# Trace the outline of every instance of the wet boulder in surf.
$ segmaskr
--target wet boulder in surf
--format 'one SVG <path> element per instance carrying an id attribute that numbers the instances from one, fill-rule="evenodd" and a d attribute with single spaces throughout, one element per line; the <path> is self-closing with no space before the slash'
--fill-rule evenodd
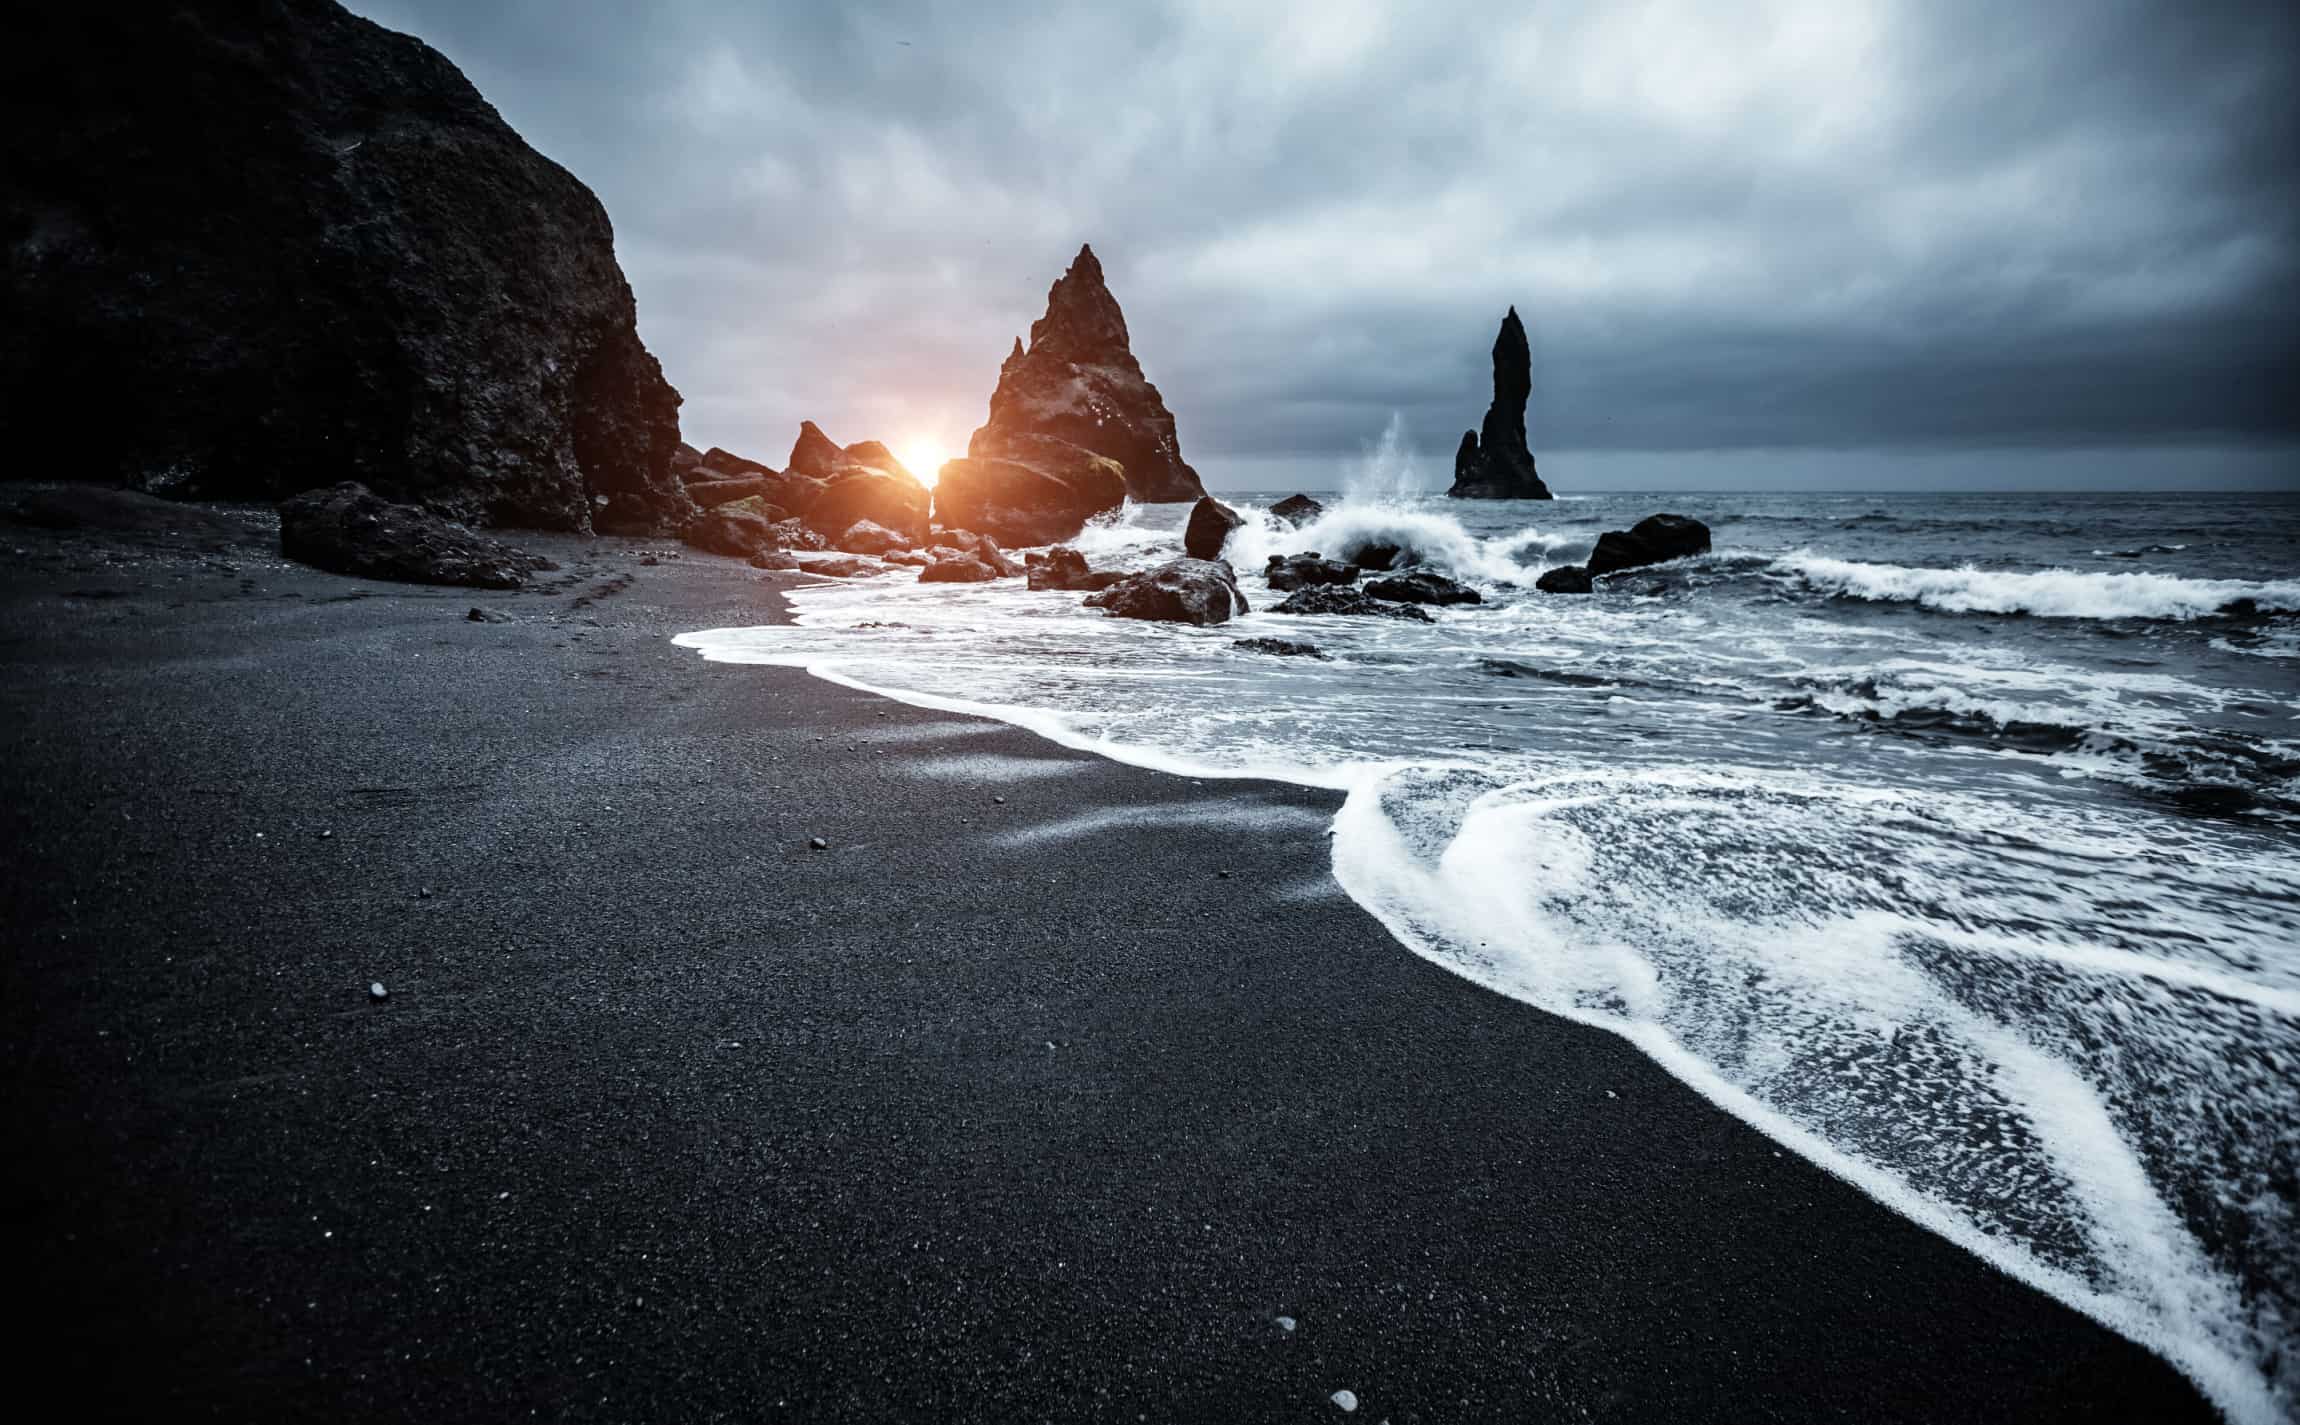
<path id="1" fill-rule="evenodd" d="M 1370 597 L 1396 602 L 1440 606 L 1483 603 L 1483 598 L 1479 591 L 1432 571 L 1418 570 L 1410 573 L 1368 582 L 1363 588 Z"/>
<path id="2" fill-rule="evenodd" d="M 1588 594 L 1592 592 L 1593 584 L 1589 571 L 1582 566 L 1568 565 L 1547 569 L 1536 579 L 1535 588 L 1541 592 L 1555 594 Z"/>
<path id="3" fill-rule="evenodd" d="M 919 579 L 921 583 L 963 583 L 988 582 L 1001 577 L 999 571 L 974 555 L 962 551 L 945 549 L 920 572 Z"/>
<path id="4" fill-rule="evenodd" d="M 1397 544 L 1384 542 L 1364 542 L 1344 550 L 1344 557 L 1363 571 L 1386 571 L 1398 567 L 1411 561 L 1405 548 Z"/>
<path id="5" fill-rule="evenodd" d="M 399 582 L 497 589 L 518 589 L 538 564 L 535 559 L 420 507 L 386 501 L 356 482 L 342 482 L 330 488 L 303 492 L 279 504 L 281 552 L 288 558 L 333 573 Z"/>
<path id="6" fill-rule="evenodd" d="M 1374 616 L 1412 621 L 1431 622 L 1430 617 L 1420 606 L 1373 598 L 1357 587 L 1329 585 L 1312 585 L 1297 589 L 1273 608 L 1273 612 L 1296 615 Z"/>
<path id="7" fill-rule="evenodd" d="M 1673 514 L 1656 514 L 1638 522 L 1628 531 L 1608 531 L 1601 534 L 1586 567 L 1593 577 L 1708 552 L 1712 548 L 1709 528 L 1700 521 Z"/>
<path id="8" fill-rule="evenodd" d="M 15 471 L 59 472 L 185 497 L 271 500 L 352 480 L 387 504 L 420 505 L 453 522 L 577 531 L 664 532 L 692 512 L 675 473 L 680 398 L 641 341 L 607 213 L 587 186 L 527 144 L 443 54 L 324 0 L 176 0 L 166 5 L 55 5 L 24 16 L 9 47 L 39 79 L 9 85 L 8 162 L 0 167 L 0 423 Z"/>
<path id="9" fill-rule="evenodd" d="M 1329 657 L 1312 642 L 1269 637 L 1257 637 L 1234 641 L 1232 646 L 1243 651 L 1282 657 L 1305 657 L 1324 661 Z"/>
<path id="10" fill-rule="evenodd" d="M 1196 472 L 1181 458 L 1174 418 L 1131 351 L 1126 323 L 1091 246 L 1083 246 L 1068 270 L 1050 289 L 1045 315 L 1032 324 L 1028 348 L 1018 339 L 1000 371 L 986 423 L 969 441 L 968 457 L 1009 459 L 1037 467 L 1050 457 L 1048 448 L 1024 449 L 1020 440 L 1055 441 L 1116 462 L 1123 472 L 1125 496 L 1144 503 L 1195 500 L 1206 494 Z"/>
<path id="11" fill-rule="evenodd" d="M 1356 583 L 1364 571 L 1354 564 L 1322 557 L 1317 551 L 1286 555 L 1271 555 L 1265 567 L 1264 578 L 1272 590 L 1284 592 L 1311 585 L 1339 585 Z"/>
<path id="12" fill-rule="evenodd" d="M 1027 587 L 1034 591 L 1070 590 L 1079 588 L 1091 572 L 1086 558 L 1081 552 L 1068 546 L 1059 546 L 1041 554 L 1033 553 L 1026 561 Z"/>
<path id="13" fill-rule="evenodd" d="M 1210 560 L 1219 558 L 1230 533 L 1244 524 L 1244 519 L 1235 510 L 1209 497 L 1200 498 L 1193 507 L 1185 527 L 1184 546 L 1186 554 L 1193 559 Z"/>
<path id="14" fill-rule="evenodd" d="M 1106 589 L 1087 598 L 1084 603 L 1114 617 L 1207 625 L 1218 624 L 1251 610 L 1236 585 L 1234 572 L 1223 562 L 1184 558 L 1173 560 L 1148 571 L 1124 577 Z"/>
<path id="15" fill-rule="evenodd" d="M 1298 527 L 1315 521 L 1325 513 L 1325 507 L 1318 501 L 1302 493 L 1297 493 L 1275 503 L 1270 509 L 1271 516 L 1293 526 Z"/>
<path id="16" fill-rule="evenodd" d="M 993 539 L 976 531 L 946 528 L 935 531 L 929 552 L 938 556 L 953 551 L 976 559 L 994 570 L 998 577 L 1015 577 L 1025 572 L 1024 567 L 1015 563 Z"/>
<path id="17" fill-rule="evenodd" d="M 1504 319 L 1492 350 L 1493 396 L 1480 431 L 1465 432 L 1455 460 L 1455 479 L 1447 494 L 1455 498 L 1506 499 L 1549 499 L 1554 497 L 1540 478 L 1528 442 L 1524 415 L 1531 390 L 1529 342 L 1522 322 L 1512 305 Z"/>
<path id="18" fill-rule="evenodd" d="M 1063 442 L 1026 437 L 1011 441 L 979 442 L 984 451 L 943 465 L 933 494 L 936 515 L 943 523 L 980 531 L 1015 546 L 1050 544 L 1075 537 L 1091 518 L 1124 505 L 1127 484 L 1117 463 Z M 1019 452 L 1014 458 L 982 452 L 992 449 Z"/>

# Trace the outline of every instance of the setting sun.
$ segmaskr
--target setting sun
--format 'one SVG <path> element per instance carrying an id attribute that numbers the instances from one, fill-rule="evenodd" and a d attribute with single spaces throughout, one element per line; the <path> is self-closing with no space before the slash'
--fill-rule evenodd
<path id="1" fill-rule="evenodd" d="M 930 488 L 935 484 L 941 465 L 950 457 L 939 442 L 929 439 L 912 439 L 897 448 L 897 457 L 910 472 Z"/>

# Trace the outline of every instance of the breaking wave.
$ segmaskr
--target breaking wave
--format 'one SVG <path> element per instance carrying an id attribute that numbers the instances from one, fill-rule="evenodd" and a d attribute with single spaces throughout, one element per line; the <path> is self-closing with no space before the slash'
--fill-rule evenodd
<path id="1" fill-rule="evenodd" d="M 2232 613 L 2300 611 L 2300 580 L 2256 581 L 2187 578 L 2147 572 L 2086 572 L 2058 569 L 2029 572 L 1871 564 L 1800 553 L 1775 560 L 1775 566 L 1825 595 L 1879 602 L 1907 602 L 1943 612 L 2017 614 L 2056 618 L 2188 620 Z"/>

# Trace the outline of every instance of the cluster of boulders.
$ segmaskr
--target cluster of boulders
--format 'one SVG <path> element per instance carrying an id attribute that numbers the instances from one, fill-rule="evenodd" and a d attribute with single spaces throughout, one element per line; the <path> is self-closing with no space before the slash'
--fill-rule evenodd
<path id="1" fill-rule="evenodd" d="M 1602 532 L 1587 563 L 1580 566 L 1561 566 L 1547 570 L 1536 580 L 1536 588 L 1546 593 L 1589 594 L 1597 577 L 1709 552 L 1712 546 L 1710 529 L 1700 520 L 1662 512 L 1640 521 L 1629 530 Z"/>

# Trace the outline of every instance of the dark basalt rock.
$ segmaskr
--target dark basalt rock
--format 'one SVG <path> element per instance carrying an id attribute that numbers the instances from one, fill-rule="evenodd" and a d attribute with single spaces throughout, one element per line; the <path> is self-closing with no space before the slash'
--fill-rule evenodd
<path id="1" fill-rule="evenodd" d="M 973 555 L 953 550 L 947 551 L 919 572 L 920 582 L 986 582 L 1000 578 L 999 571 Z"/>
<path id="2" fill-rule="evenodd" d="M 766 464 L 737 455 L 722 448 L 715 446 L 697 457 L 694 468 L 702 473 L 691 478 L 690 483 L 705 479 L 733 479 L 772 476 L 778 473 Z"/>
<path id="3" fill-rule="evenodd" d="M 1323 558 L 1315 551 L 1285 556 L 1271 555 L 1263 575 L 1272 590 L 1283 592 L 1311 585 L 1342 585 L 1355 583 L 1364 571 L 1354 564 Z"/>
<path id="4" fill-rule="evenodd" d="M 909 475 L 852 465 L 826 483 L 820 495 L 799 516 L 809 527 L 831 537 L 864 519 L 913 538 L 922 538 L 928 530 L 931 497 L 925 486 Z"/>
<path id="5" fill-rule="evenodd" d="M 1237 588 L 1234 573 L 1226 563 L 1185 558 L 1170 561 L 1146 572 L 1123 577 L 1084 601 L 1086 606 L 1102 608 L 1106 615 L 1124 618 L 1212 625 L 1228 621 L 1233 615 L 1251 612 L 1246 600 Z"/>
<path id="6" fill-rule="evenodd" d="M 134 491 L 91 485 L 66 485 L 30 491 L 5 511 L 5 517 L 17 524 L 58 531 L 94 531 L 205 548 L 218 548 L 249 541 L 251 530 L 223 514 Z"/>
<path id="7" fill-rule="evenodd" d="M 874 559 L 837 554 L 819 554 L 798 559 L 799 568 L 809 574 L 841 578 L 862 577 L 886 572 L 888 566 Z"/>
<path id="8" fill-rule="evenodd" d="M 1258 637 L 1234 641 L 1232 646 L 1241 650 L 1274 656 L 1303 657 L 1325 660 L 1329 657 L 1313 643 L 1270 637 Z"/>
<path id="9" fill-rule="evenodd" d="M 1589 570 L 1581 566 L 1560 566 L 1543 572 L 1536 580 L 1535 586 L 1540 592 L 1556 594 L 1588 594 L 1592 592 L 1593 583 Z"/>
<path id="10" fill-rule="evenodd" d="M 1523 324 L 1512 306 L 1503 321 L 1493 349 L 1493 398 L 1479 432 L 1465 432 L 1455 460 L 1455 479 L 1447 494 L 1459 498 L 1512 499 L 1549 499 L 1554 497 L 1540 478 L 1526 438 L 1525 411 L 1530 392 L 1530 349 Z"/>
<path id="11" fill-rule="evenodd" d="M 779 505 L 773 498 L 777 482 L 764 476 L 700 481 L 686 485 L 687 493 L 698 508 L 705 509 L 747 498 L 758 497 Z"/>
<path id="12" fill-rule="evenodd" d="M 782 548 L 771 548 L 761 550 L 751 555 L 747 561 L 752 567 L 772 571 L 796 571 L 800 566 L 797 556 Z"/>
<path id="13" fill-rule="evenodd" d="M 1702 522 L 1674 514 L 1657 514 L 1637 523 L 1628 531 L 1607 531 L 1600 536 L 1586 567 L 1592 576 L 1600 576 L 1630 568 L 1641 567 L 1708 552 L 1712 548 L 1710 531 Z"/>
<path id="14" fill-rule="evenodd" d="M 69 470 L 108 482 L 183 496 L 273 499 L 345 479 L 460 521 L 574 530 L 668 530 L 692 512 L 674 468 L 680 399 L 640 340 L 607 215 L 586 186 L 524 143 L 447 59 L 421 42 L 353 15 L 330 0 L 175 0 L 175 4 L 52 6 L 14 44 L 41 68 L 40 83 L 5 85 L 8 152 L 0 187 L 0 433 L 16 473 Z"/>
<path id="15" fill-rule="evenodd" d="M 1186 554 L 1192 559 L 1211 560 L 1219 557 L 1230 533 L 1244 524 L 1244 519 L 1234 510 L 1209 497 L 1202 497 L 1193 507 L 1185 528 L 1184 545 Z"/>
<path id="16" fill-rule="evenodd" d="M 1298 493 L 1276 502 L 1269 511 L 1272 516 L 1296 527 L 1313 522 L 1323 515 L 1325 508 L 1321 503 L 1304 494 Z"/>
<path id="17" fill-rule="evenodd" d="M 785 466 L 789 473 L 827 481 L 842 472 L 850 463 L 844 450 L 828 438 L 813 421 L 804 421 Z"/>
<path id="18" fill-rule="evenodd" d="M 1015 545 L 1041 545 L 1074 538 L 1091 518 L 1124 505 L 1127 484 L 1119 464 L 1064 442 L 1034 436 L 984 441 L 978 432 L 978 454 L 943 465 L 934 490 L 935 514 L 944 522 L 984 531 Z M 1014 458 L 989 453 L 995 450 L 1015 452 Z"/>
<path id="19" fill-rule="evenodd" d="M 1066 590 L 1074 589 L 1090 572 L 1088 561 L 1080 551 L 1061 545 L 1042 554 L 1034 553 L 1026 557 L 1027 587 L 1033 591 Z"/>
<path id="20" fill-rule="evenodd" d="M 1014 563 L 993 539 L 970 530 L 945 528 L 936 531 L 933 537 L 934 546 L 929 552 L 939 557 L 953 552 L 974 558 L 991 568 L 998 577 L 1017 577 L 1025 572 L 1024 566 Z"/>
<path id="21" fill-rule="evenodd" d="M 779 544 L 776 530 L 783 512 L 756 496 L 702 510 L 682 525 L 677 533 L 682 542 L 701 551 L 735 557 L 744 557 Z"/>
<path id="22" fill-rule="evenodd" d="M 1475 604 L 1484 602 L 1480 592 L 1437 573 L 1425 570 L 1369 582 L 1364 587 L 1369 597 L 1412 604 L 1441 605 Z"/>
<path id="23" fill-rule="evenodd" d="M 837 549 L 854 554 L 881 556 L 911 548 L 915 542 L 908 537 L 871 520 L 861 520 L 846 528 L 832 543 Z"/>
<path id="24" fill-rule="evenodd" d="M 1045 455 L 1018 444 L 1024 438 L 1059 441 L 1114 461 L 1122 468 L 1126 495 L 1140 502 L 1173 502 L 1201 498 L 1205 492 L 1196 473 L 1180 456 L 1174 420 L 1131 352 L 1126 324 L 1091 247 L 1083 247 L 1069 269 L 1051 288 L 1045 315 L 1032 325 L 1028 349 L 1019 339 L 1003 365 L 986 424 L 969 440 L 969 458 L 1003 458 L 1046 470 Z"/>
<path id="25" fill-rule="evenodd" d="M 1274 608 L 1273 612 L 1300 615 L 1376 616 L 1430 622 L 1430 616 L 1418 606 L 1373 598 L 1361 589 L 1346 586 L 1317 585 L 1298 588 Z"/>
<path id="26" fill-rule="evenodd" d="M 1403 547 L 1386 543 L 1366 543 L 1345 552 L 1345 556 L 1359 569 L 1369 571 L 1385 571 L 1398 567 L 1405 554 Z"/>
<path id="27" fill-rule="evenodd" d="M 400 582 L 499 589 L 520 588 L 539 561 L 419 507 L 384 501 L 357 482 L 344 482 L 330 488 L 305 492 L 280 503 L 281 552 L 290 559 L 335 573 Z"/>
<path id="28" fill-rule="evenodd" d="M 672 474 L 684 482 L 691 483 L 697 480 L 713 478 L 711 473 L 702 469 L 702 453 L 681 439 L 675 443 L 669 466 Z"/>

